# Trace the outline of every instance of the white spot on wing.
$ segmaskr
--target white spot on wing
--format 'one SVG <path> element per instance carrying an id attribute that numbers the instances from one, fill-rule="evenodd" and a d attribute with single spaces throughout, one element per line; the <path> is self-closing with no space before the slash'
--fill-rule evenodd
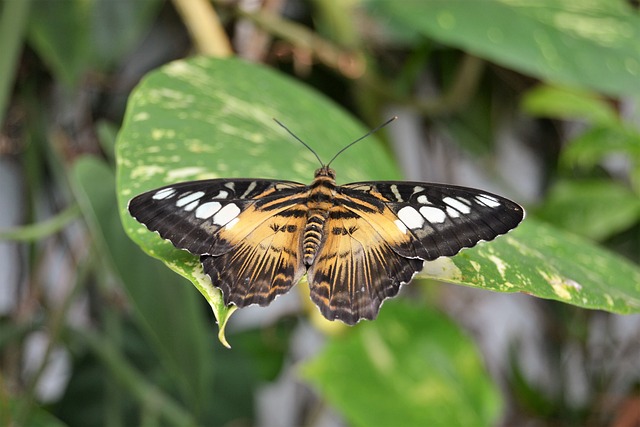
<path id="1" fill-rule="evenodd" d="M 184 196 L 181 197 L 177 200 L 176 205 L 178 207 L 182 207 L 201 198 L 205 193 L 201 191 L 200 191 Z"/>
<path id="2" fill-rule="evenodd" d="M 227 198 L 229 194 L 227 191 L 221 190 L 220 190 L 218 194 L 212 197 L 215 199 L 222 199 Z"/>
<path id="3" fill-rule="evenodd" d="M 210 218 L 212 216 L 221 209 L 221 204 L 218 202 L 209 202 L 203 204 L 196 209 L 195 214 L 196 217 L 202 219 Z"/>
<path id="4" fill-rule="evenodd" d="M 239 219 L 240 218 L 236 217 L 225 226 L 226 229 L 230 229 L 236 224 L 239 222 Z"/>
<path id="5" fill-rule="evenodd" d="M 456 218 L 460 217 L 460 212 L 459 212 L 449 206 L 446 208 L 446 212 L 450 217 L 454 218 Z"/>
<path id="6" fill-rule="evenodd" d="M 197 200 L 192 202 L 185 207 L 184 206 L 184 210 L 189 212 L 196 208 L 199 204 L 200 202 Z"/>
<path id="7" fill-rule="evenodd" d="M 459 201 L 450 197 L 444 197 L 443 202 L 447 204 L 447 205 L 463 214 L 467 214 L 471 212 L 471 210 L 469 206 Z M 449 209 L 446 210 L 449 212 Z"/>
<path id="8" fill-rule="evenodd" d="M 157 200 L 161 200 L 165 199 L 170 198 L 177 192 L 174 188 L 166 188 L 161 190 L 160 190 L 153 195 L 151 199 Z"/>
<path id="9" fill-rule="evenodd" d="M 480 195 L 475 196 L 476 201 L 479 203 L 488 207 L 497 207 L 501 205 L 499 201 L 495 197 L 488 195 L 484 194 L 480 194 Z"/>
<path id="10" fill-rule="evenodd" d="M 398 202 L 403 202 L 401 195 L 398 190 L 397 185 L 393 184 L 390 187 L 391 190 L 394 196 Z"/>
<path id="11" fill-rule="evenodd" d="M 398 211 L 398 217 L 408 228 L 413 229 L 422 228 L 425 219 L 413 208 L 409 206 L 406 206 Z"/>
<path id="12" fill-rule="evenodd" d="M 242 199 L 244 199 L 250 193 L 254 190 L 256 186 L 256 182 L 254 181 L 252 181 L 247 188 L 247 190 L 239 197 Z"/>
<path id="13" fill-rule="evenodd" d="M 428 221 L 432 223 L 441 223 L 445 222 L 446 218 L 444 211 L 435 207 L 431 206 L 424 206 L 420 208 L 420 212 L 424 218 Z"/>
<path id="14" fill-rule="evenodd" d="M 236 205 L 231 203 L 222 208 L 219 212 L 217 212 L 213 218 L 213 223 L 219 225 L 223 225 L 227 224 L 237 217 L 237 215 L 241 212 L 240 208 Z"/>
<path id="15" fill-rule="evenodd" d="M 426 195 L 421 195 L 416 198 L 417 202 L 421 204 L 430 204 L 430 203 Z"/>
<path id="16" fill-rule="evenodd" d="M 400 220 L 395 220 L 394 222 L 398 228 L 402 233 L 406 234 L 407 230 L 407 228 L 404 223 Z"/>

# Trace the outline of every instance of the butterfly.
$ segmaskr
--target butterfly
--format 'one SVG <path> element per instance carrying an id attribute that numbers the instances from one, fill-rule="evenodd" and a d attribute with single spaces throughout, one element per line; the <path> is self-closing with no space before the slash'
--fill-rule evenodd
<path id="1" fill-rule="evenodd" d="M 325 318 L 352 325 L 363 319 L 375 319 L 385 299 L 395 296 L 402 285 L 410 282 L 416 273 L 422 270 L 424 262 L 451 256 L 482 241 L 490 241 L 516 227 L 525 216 L 524 208 L 506 198 L 481 190 L 451 185 L 419 182 L 374 181 L 337 185 L 335 171 L 329 167 L 332 161 L 347 148 L 389 123 L 392 119 L 345 147 L 325 166 L 314 151 L 278 121 L 280 125 L 315 154 L 321 164 L 310 185 L 289 181 L 261 179 L 215 179 L 177 183 L 143 193 L 130 200 L 128 210 L 135 219 L 177 247 L 198 256 L 205 272 L 215 286 L 222 291 L 225 303 L 243 307 L 255 304 L 266 306 L 278 296 L 287 292 L 306 274 L 312 300 Z"/>

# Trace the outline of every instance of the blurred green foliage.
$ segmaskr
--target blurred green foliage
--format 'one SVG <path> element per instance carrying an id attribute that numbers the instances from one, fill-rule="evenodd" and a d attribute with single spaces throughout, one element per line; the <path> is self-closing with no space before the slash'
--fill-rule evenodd
<path id="1" fill-rule="evenodd" d="M 495 141 L 504 122 L 514 121 L 514 111 L 538 125 L 529 148 L 543 161 L 544 175 L 538 202 L 530 204 L 530 220 L 509 236 L 466 252 L 422 274 L 426 277 L 505 292 L 524 292 L 573 304 L 540 303 L 552 327 L 548 370 L 570 369 L 562 362 L 565 349 L 579 347 L 584 360 L 589 361 L 590 324 L 601 314 L 574 305 L 622 313 L 640 312 L 640 133 L 628 106 L 640 103 L 640 18 L 631 3 L 622 0 L 396 1 L 391 0 L 286 2 L 292 9 L 246 12 L 226 3 L 214 6 L 241 54 L 263 66 L 231 59 L 183 58 L 191 53 L 186 33 L 198 38 L 197 23 L 178 11 L 180 1 L 6 1 L 0 5 L 0 108 L 3 122 L 0 144 L 0 166 L 17 164 L 25 198 L 1 203 L 0 213 L 17 211 L 22 226 L 0 230 L 0 235 L 19 256 L 23 280 L 16 279 L 15 306 L 0 314 L 0 425 L 86 426 L 163 425 L 256 425 L 264 419 L 256 402 L 266 386 L 293 375 L 319 395 L 283 403 L 290 424 L 312 424 L 326 403 L 352 425 L 496 425 L 536 420 L 546 425 L 604 425 L 616 420 L 625 401 L 637 399 L 638 374 L 584 363 L 582 376 L 589 385 L 586 399 L 578 404 L 536 385 L 512 354 L 502 393 L 487 372 L 475 342 L 436 307 L 444 303 L 435 287 L 409 286 L 412 304 L 398 300 L 384 305 L 379 320 L 327 333 L 323 350 L 300 359 L 300 334 L 309 334 L 313 310 L 226 331 L 232 350 L 217 343 L 214 312 L 224 327 L 228 315 L 210 288 L 198 287 L 210 305 L 184 279 L 141 251 L 138 245 L 196 284 L 197 261 L 143 229 L 126 215 L 125 202 L 140 191 L 176 180 L 208 176 L 260 176 L 307 181 L 316 165 L 314 158 L 270 122 L 275 115 L 326 158 L 380 120 L 389 104 L 412 109 L 436 132 L 445 133 L 483 165 L 497 165 Z M 372 140 L 335 161 L 341 182 L 363 179 L 394 179 L 400 175 L 388 148 Z M 68 364 L 59 395 L 43 399 L 40 388 L 56 355 L 64 353 Z M 257 57 L 242 45 L 239 24 L 254 26 L 253 41 L 276 37 Z M 126 115 L 121 105 L 143 73 L 175 59 L 180 60 L 150 73 L 132 94 Z M 46 336 L 44 352 L 27 364 L 33 336 Z M 622 350 L 639 351 L 632 338 Z M 610 404 L 610 387 L 616 385 L 616 403 Z M 424 92 L 426 81 L 438 90 Z"/>

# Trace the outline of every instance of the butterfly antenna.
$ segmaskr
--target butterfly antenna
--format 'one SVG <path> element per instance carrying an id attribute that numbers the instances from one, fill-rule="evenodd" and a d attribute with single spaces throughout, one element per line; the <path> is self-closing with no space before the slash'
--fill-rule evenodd
<path id="1" fill-rule="evenodd" d="M 273 119 L 274 121 L 283 128 L 292 136 L 312 152 L 318 160 L 321 166 L 325 166 L 324 165 L 322 161 L 318 155 L 311 147 L 298 137 L 282 123 L 276 119 L 274 117 Z"/>
<path id="2" fill-rule="evenodd" d="M 376 132 L 382 128 L 386 126 L 392 122 L 397 119 L 397 116 L 394 116 L 388 120 L 367 133 L 349 144 L 340 150 L 329 162 L 326 166 L 329 167 L 330 164 L 343 152 L 358 142 Z"/>

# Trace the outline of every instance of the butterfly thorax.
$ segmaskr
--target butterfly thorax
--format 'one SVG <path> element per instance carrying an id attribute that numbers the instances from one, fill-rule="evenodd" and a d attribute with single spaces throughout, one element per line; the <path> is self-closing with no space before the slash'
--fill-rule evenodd
<path id="1" fill-rule="evenodd" d="M 335 172 L 326 166 L 324 166 L 315 172 L 315 177 L 309 188 L 307 220 L 304 232 L 303 244 L 304 254 L 304 264 L 310 266 L 314 260 L 322 240 L 323 232 L 325 223 L 328 217 L 329 211 L 332 206 L 336 191 Z"/>

